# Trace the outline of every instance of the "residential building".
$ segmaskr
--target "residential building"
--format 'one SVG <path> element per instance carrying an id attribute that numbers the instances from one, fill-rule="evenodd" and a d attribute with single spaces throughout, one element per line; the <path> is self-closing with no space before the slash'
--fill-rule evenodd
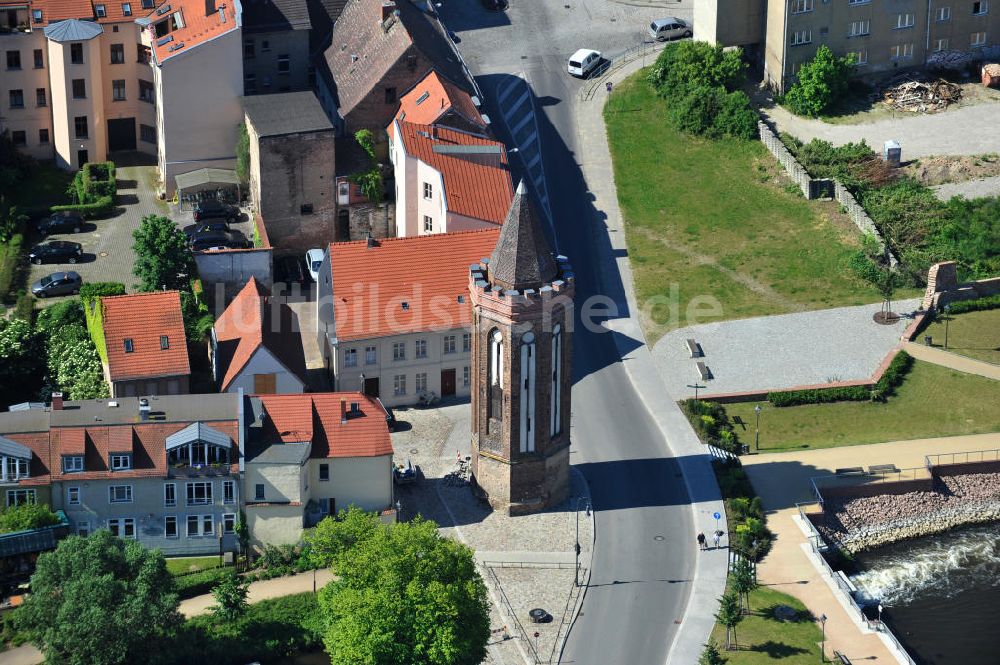
<path id="1" fill-rule="evenodd" d="M 249 396 L 235 393 L 66 401 L 56 392 L 50 404 L 27 404 L 0 415 L 0 488 L 5 506 L 26 502 L 45 503 L 65 512 L 73 532 L 84 535 L 103 528 L 170 555 L 212 554 L 237 548 L 235 528 L 240 510 L 245 509 L 254 544 L 299 542 L 304 526 L 341 507 L 352 505 L 381 512 L 392 506 L 391 459 L 392 451 L 384 408 L 358 393 Z"/>
<path id="2" fill-rule="evenodd" d="M 499 227 L 514 196 L 505 145 L 484 135 L 436 125 L 419 125 L 396 119 L 388 130 L 390 159 L 394 170 L 396 210 L 396 236 L 402 237 Z"/>
<path id="3" fill-rule="evenodd" d="M 311 248 L 322 247 L 335 240 L 335 221 L 337 204 L 334 192 L 335 133 L 332 125 L 311 91 L 252 96 L 244 99 L 245 116 L 250 148 L 250 194 L 254 207 L 263 220 L 271 244 L 286 252 L 300 254 Z"/>
<path id="4" fill-rule="evenodd" d="M 466 283 L 468 266 L 491 254 L 501 230 L 497 227 L 475 231 L 331 244 L 319 272 L 317 305 L 318 341 L 337 390 L 361 390 L 369 396 L 380 397 L 386 405 L 415 404 L 423 392 L 432 392 L 441 396 L 469 394 L 471 382 L 470 352 L 472 341 L 470 326 L 471 311 Z"/>
<path id="5" fill-rule="evenodd" d="M 317 77 L 320 98 L 324 108 L 337 110 L 336 116 L 346 134 L 352 135 L 359 129 L 369 129 L 381 143 L 383 131 L 396 112 L 400 95 L 409 90 L 433 70 L 471 93 L 475 87 L 454 45 L 445 33 L 436 17 L 426 10 L 429 5 L 407 1 L 377 0 L 349 0 L 335 24 L 330 45 L 325 54 L 325 61 L 332 80 L 333 90 L 325 77 Z"/>
<path id="6" fill-rule="evenodd" d="M 248 394 L 301 393 L 305 390 L 306 363 L 296 315 L 287 304 L 272 299 L 265 288 L 252 275 L 247 284 L 232 301 L 215 323 L 211 335 L 211 357 L 213 374 L 221 392 L 243 392 Z"/>
<path id="7" fill-rule="evenodd" d="M 395 236 L 395 201 L 390 198 L 374 202 L 366 197 L 353 176 L 365 167 L 359 166 L 352 169 L 345 159 L 338 158 L 336 182 L 337 190 L 337 215 L 335 239 L 339 243 L 371 237 L 377 239 Z M 347 151 L 339 148 L 338 157 L 344 156 Z"/>
<path id="8" fill-rule="evenodd" d="M 572 339 L 575 279 L 566 257 L 555 257 L 545 237 L 540 217 L 521 182 L 489 259 L 473 265 L 466 274 L 473 309 L 472 342 L 473 389 L 472 394 L 472 468 L 475 484 L 495 509 L 517 514 L 537 512 L 559 504 L 568 496 L 572 369 Z"/>
<path id="9" fill-rule="evenodd" d="M 694 22 L 695 38 L 731 46 L 745 46 L 752 62 L 761 66 L 765 82 L 780 91 L 790 85 L 802 64 L 812 59 L 820 45 L 826 45 L 838 56 L 853 54 L 859 76 L 948 62 L 957 59 L 965 62 L 1000 57 L 1000 20 L 995 9 L 991 13 L 988 0 L 934 0 L 921 4 L 908 0 L 844 0 L 837 2 L 822 0 L 785 0 L 775 3 L 765 3 L 761 0 L 708 0 L 696 4 Z"/>
<path id="10" fill-rule="evenodd" d="M 311 21 L 307 0 L 247 0 L 242 3 L 243 13 L 243 67 L 244 91 L 246 95 L 265 94 L 309 90 L 311 86 L 309 75 L 310 67 L 310 37 Z"/>
<path id="11" fill-rule="evenodd" d="M 104 340 L 96 339 L 94 344 L 104 344 L 102 356 L 105 377 L 112 397 L 188 394 L 191 372 L 179 291 L 164 291 L 104 297 L 100 299 L 100 317 Z"/>
<path id="12" fill-rule="evenodd" d="M 489 136 L 489 118 L 481 113 L 476 102 L 469 93 L 437 72 L 433 70 L 400 97 L 399 107 L 393 119 L 400 122 L 404 121 L 419 125 L 432 125 L 448 127 L 484 136 Z M 392 123 L 388 129 L 391 139 Z"/>

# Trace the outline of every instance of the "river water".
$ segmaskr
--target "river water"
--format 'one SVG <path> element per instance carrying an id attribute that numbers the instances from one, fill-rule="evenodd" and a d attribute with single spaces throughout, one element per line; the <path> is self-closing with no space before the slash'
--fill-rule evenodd
<path id="1" fill-rule="evenodd" d="M 906 541 L 861 554 L 857 559 L 860 571 L 851 579 L 867 599 L 874 602 L 880 599 L 884 609 L 882 617 L 918 663 L 922 665 L 1000 665 L 1000 524 L 960 528 L 944 534 Z"/>

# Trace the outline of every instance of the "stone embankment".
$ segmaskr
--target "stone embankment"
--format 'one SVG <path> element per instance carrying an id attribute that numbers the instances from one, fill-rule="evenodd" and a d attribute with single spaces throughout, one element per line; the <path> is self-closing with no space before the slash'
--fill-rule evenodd
<path id="1" fill-rule="evenodd" d="M 816 525 L 825 538 L 847 552 L 856 553 L 908 539 L 940 533 L 960 526 L 1000 521 L 1000 472 L 936 477 L 932 489 L 895 494 L 883 494 L 863 497 L 826 499 L 824 515 L 816 519 Z"/>

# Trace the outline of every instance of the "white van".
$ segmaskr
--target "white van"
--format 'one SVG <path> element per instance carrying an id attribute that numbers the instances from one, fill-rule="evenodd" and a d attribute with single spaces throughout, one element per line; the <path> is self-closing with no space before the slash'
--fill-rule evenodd
<path id="1" fill-rule="evenodd" d="M 649 27 L 649 33 L 651 37 L 658 41 L 662 41 L 688 37 L 692 36 L 691 26 L 683 20 L 673 17 L 668 17 L 652 21 Z"/>
<path id="2" fill-rule="evenodd" d="M 582 78 L 586 78 L 600 63 L 602 59 L 601 53 L 597 51 L 589 49 L 580 49 L 573 54 L 569 59 L 568 64 L 568 74 Z"/>

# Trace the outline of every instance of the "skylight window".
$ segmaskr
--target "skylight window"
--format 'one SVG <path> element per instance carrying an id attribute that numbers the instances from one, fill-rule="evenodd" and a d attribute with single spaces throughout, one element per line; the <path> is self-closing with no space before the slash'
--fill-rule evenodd
<path id="1" fill-rule="evenodd" d="M 125 338 L 123 344 L 125 353 L 132 353 L 134 350 L 134 343 L 132 338 Z"/>
<path id="2" fill-rule="evenodd" d="M 423 94 L 419 96 L 415 102 L 416 106 L 421 104 L 428 99 L 430 95 L 429 92 L 424 92 Z"/>

